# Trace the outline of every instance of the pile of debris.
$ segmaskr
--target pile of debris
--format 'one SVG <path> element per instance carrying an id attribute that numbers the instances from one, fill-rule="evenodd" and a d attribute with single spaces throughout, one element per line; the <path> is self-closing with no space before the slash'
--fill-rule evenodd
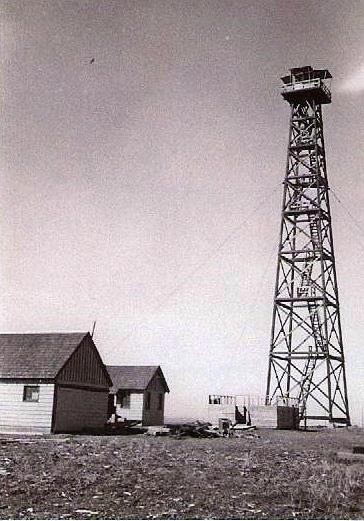
<path id="1" fill-rule="evenodd" d="M 166 426 L 170 429 L 170 434 L 177 437 L 185 437 L 187 436 L 197 438 L 214 438 L 223 437 L 224 435 L 220 432 L 218 427 L 214 428 L 209 422 L 200 421 L 198 419 L 197 421 L 180 424 L 173 424 Z"/>
<path id="2" fill-rule="evenodd" d="M 180 437 L 209 438 L 239 437 L 243 434 L 245 435 L 246 431 L 250 431 L 255 430 L 255 426 L 249 426 L 241 424 L 237 424 L 233 425 L 230 420 L 220 422 L 219 426 L 213 426 L 211 423 L 197 420 L 197 421 L 180 424 L 171 424 L 167 426 L 172 436 Z"/>
<path id="3" fill-rule="evenodd" d="M 162 426 L 142 426 L 141 422 L 130 420 L 108 424 L 106 430 L 106 434 L 116 435 L 117 434 L 124 435 L 143 434 L 151 436 L 170 436 L 178 438 L 188 437 L 199 438 L 213 438 L 240 437 L 248 435 L 256 437 L 260 437 L 256 434 L 252 434 L 248 431 L 253 431 L 257 427 L 238 423 L 234 424 L 228 419 L 220 419 L 218 426 L 214 426 L 208 422 L 200 420 L 182 423 L 173 423 Z"/>

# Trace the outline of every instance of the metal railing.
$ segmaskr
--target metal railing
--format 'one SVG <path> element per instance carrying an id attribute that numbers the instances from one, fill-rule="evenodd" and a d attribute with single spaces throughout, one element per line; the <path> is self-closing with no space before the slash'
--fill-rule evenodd
<path id="1" fill-rule="evenodd" d="M 232 395 L 219 395 L 213 394 L 215 395 L 209 395 L 209 405 L 230 405 L 245 406 L 249 407 L 255 405 L 265 405 L 266 401 L 266 397 L 256 394 Z"/>
<path id="2" fill-rule="evenodd" d="M 304 80 L 282 85 L 282 91 L 283 93 L 302 90 L 306 90 L 316 88 L 321 89 L 331 100 L 331 93 L 329 89 L 325 83 L 320 79 L 311 79 L 307 80 Z"/>

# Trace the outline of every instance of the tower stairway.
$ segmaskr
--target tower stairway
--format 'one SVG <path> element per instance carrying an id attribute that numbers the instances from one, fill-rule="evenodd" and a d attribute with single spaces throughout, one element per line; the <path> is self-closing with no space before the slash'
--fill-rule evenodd
<path id="1" fill-rule="evenodd" d="M 300 405 L 299 410 L 299 419 L 302 420 L 305 415 L 307 398 L 309 395 L 311 387 L 313 376 L 317 361 L 317 357 L 313 356 L 311 345 L 309 351 L 309 356 L 306 362 L 304 369 L 301 383 L 301 387 L 299 397 L 299 401 L 298 399 Z"/>
<path id="2" fill-rule="evenodd" d="M 312 302 L 308 301 L 308 307 L 310 318 L 313 336 L 317 352 L 322 352 L 324 349 L 324 340 L 322 332 L 322 326 L 319 313 L 319 306 L 316 302 Z"/>
<path id="3" fill-rule="evenodd" d="M 322 324 L 319 311 L 320 305 L 315 301 L 307 300 L 307 304 L 309 313 L 313 340 L 315 345 L 314 351 L 310 345 L 307 359 L 304 367 L 300 386 L 299 401 L 300 406 L 299 411 L 299 419 L 302 420 L 305 416 L 307 399 L 310 393 L 314 373 L 317 361 L 317 357 L 318 353 L 322 352 L 324 348 L 324 340 L 322 332 Z M 313 252 L 307 252 L 303 268 L 301 274 L 300 285 L 297 289 L 298 296 L 305 298 L 316 295 L 316 289 L 312 277 L 313 267 L 314 263 L 318 258 L 318 253 L 314 251 L 319 248 L 320 238 L 318 220 L 315 215 L 309 214 L 308 217 L 309 221 L 310 237 Z"/>
<path id="4" fill-rule="evenodd" d="M 310 232 L 312 244 L 314 249 L 318 248 L 320 243 L 320 238 L 318 226 L 318 220 L 316 216 L 311 214 L 309 216 L 309 222 Z"/>

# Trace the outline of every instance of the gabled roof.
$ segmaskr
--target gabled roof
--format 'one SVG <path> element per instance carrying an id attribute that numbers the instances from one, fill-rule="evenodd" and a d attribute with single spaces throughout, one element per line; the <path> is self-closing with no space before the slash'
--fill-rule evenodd
<path id="1" fill-rule="evenodd" d="M 169 389 L 160 366 L 106 366 L 108 372 L 113 382 L 112 392 L 115 392 L 120 389 L 123 390 L 129 389 L 139 391 L 144 391 L 148 386 L 153 377 L 158 373 L 161 379 L 167 393 Z"/>
<path id="2" fill-rule="evenodd" d="M 25 334 L 0 334 L 0 378 L 55 378 L 57 374 L 88 333 L 82 332 L 78 333 L 47 333 Z"/>

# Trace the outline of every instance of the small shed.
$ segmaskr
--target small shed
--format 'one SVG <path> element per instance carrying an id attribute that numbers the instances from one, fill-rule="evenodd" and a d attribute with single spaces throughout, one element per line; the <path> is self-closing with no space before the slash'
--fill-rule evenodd
<path id="1" fill-rule="evenodd" d="M 165 394 L 170 391 L 160 366 L 107 366 L 108 372 L 112 380 L 113 384 L 111 391 L 111 400 L 117 416 L 121 421 L 125 420 L 133 420 L 140 421 L 145 426 L 160 425 L 164 425 L 164 416 Z"/>
<path id="2" fill-rule="evenodd" d="M 78 432 L 83 430 L 103 428 L 107 419 L 107 409 L 109 389 L 112 383 L 95 345 L 89 333 L 44 333 L 40 334 L 0 334 L 0 432 L 37 432 L 41 433 Z"/>

